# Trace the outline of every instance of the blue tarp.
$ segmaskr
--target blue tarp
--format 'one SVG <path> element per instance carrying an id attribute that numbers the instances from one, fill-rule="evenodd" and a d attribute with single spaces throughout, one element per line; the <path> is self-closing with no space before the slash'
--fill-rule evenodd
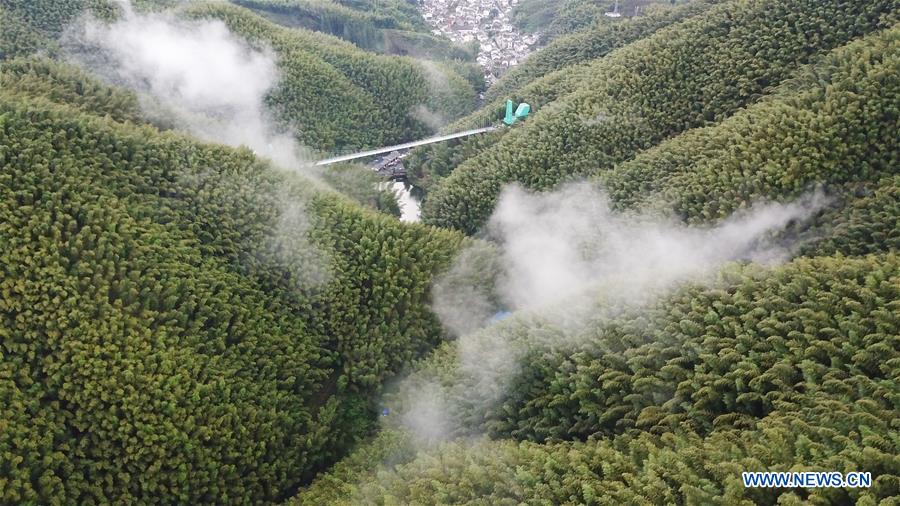
<path id="1" fill-rule="evenodd" d="M 501 310 L 495 314 L 489 319 L 489 323 L 492 324 L 503 320 L 510 316 L 512 312 Z"/>

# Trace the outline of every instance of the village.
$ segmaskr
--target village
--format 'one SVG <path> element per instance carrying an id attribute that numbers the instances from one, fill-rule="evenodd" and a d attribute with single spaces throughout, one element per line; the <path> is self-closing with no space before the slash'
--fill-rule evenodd
<path id="1" fill-rule="evenodd" d="M 484 70 L 485 79 L 488 85 L 493 84 L 506 69 L 520 63 L 535 47 L 539 39 L 539 34 L 523 34 L 515 28 L 509 18 L 510 12 L 519 0 L 422 0 L 420 6 L 423 16 L 434 28 L 433 33 L 447 37 L 456 42 L 469 43 L 476 41 L 479 45 L 477 61 Z"/>

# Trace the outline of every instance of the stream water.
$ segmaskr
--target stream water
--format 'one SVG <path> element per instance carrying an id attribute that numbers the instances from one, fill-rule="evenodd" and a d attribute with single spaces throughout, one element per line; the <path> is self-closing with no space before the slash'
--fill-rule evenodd
<path id="1" fill-rule="evenodd" d="M 410 222 L 416 222 L 420 221 L 420 214 L 421 212 L 419 200 L 412 194 L 413 187 L 401 181 L 394 181 L 390 183 L 397 196 L 397 200 L 401 210 L 401 221 Z"/>
<path id="2" fill-rule="evenodd" d="M 400 220 L 406 222 L 420 222 L 420 200 L 413 194 L 414 187 L 402 181 L 393 180 L 381 183 L 378 183 L 378 190 L 384 190 L 389 189 L 393 191 L 401 211 L 401 215 Z"/>

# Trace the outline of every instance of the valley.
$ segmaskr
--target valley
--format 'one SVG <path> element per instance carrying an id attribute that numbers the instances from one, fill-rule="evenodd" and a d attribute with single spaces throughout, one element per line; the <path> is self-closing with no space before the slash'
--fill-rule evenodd
<path id="1" fill-rule="evenodd" d="M 518 504 L 893 504 L 900 493 L 897 430 L 900 384 L 900 8 L 895 0 L 681 0 L 673 1 L 395 0 L 0 0 L 0 505 L 86 504 L 439 505 Z M 867 476 L 862 486 L 753 485 L 744 473 L 802 473 L 812 476 Z M 529 104 L 530 113 L 503 124 L 508 102 Z"/>

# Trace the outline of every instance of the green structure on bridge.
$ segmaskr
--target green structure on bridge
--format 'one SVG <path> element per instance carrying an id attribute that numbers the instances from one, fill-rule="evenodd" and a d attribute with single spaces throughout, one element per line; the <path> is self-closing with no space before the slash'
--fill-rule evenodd
<path id="1" fill-rule="evenodd" d="M 524 119 L 529 115 L 531 109 L 529 104 L 522 102 L 518 106 L 513 113 L 513 108 L 514 104 L 512 100 L 507 100 L 506 105 L 506 113 L 503 122 L 509 126 L 513 125 L 517 120 Z"/>

